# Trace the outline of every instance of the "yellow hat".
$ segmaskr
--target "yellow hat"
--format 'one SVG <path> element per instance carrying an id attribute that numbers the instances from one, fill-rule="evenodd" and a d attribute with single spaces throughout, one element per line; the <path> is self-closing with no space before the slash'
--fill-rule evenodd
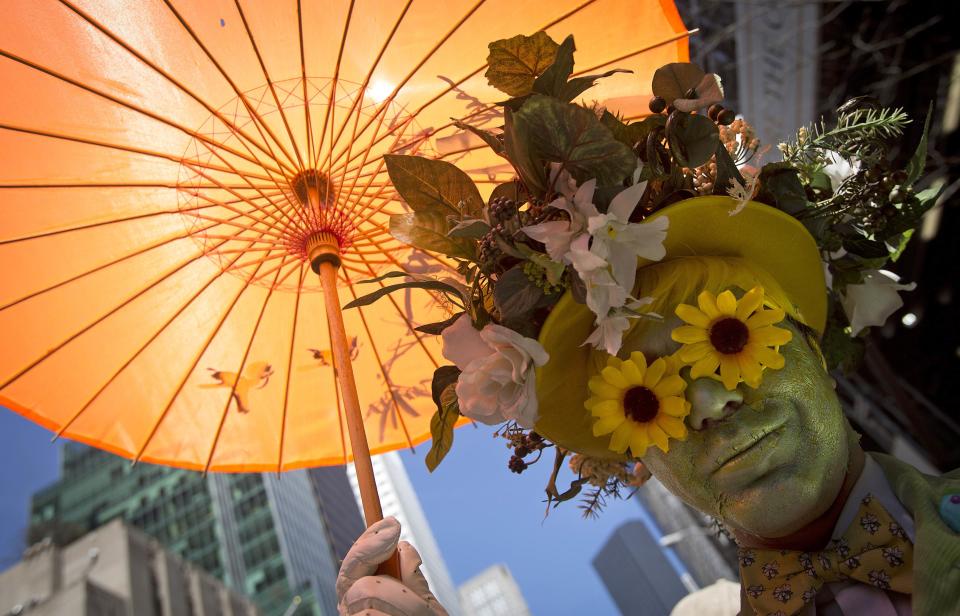
<path id="1" fill-rule="evenodd" d="M 750 201 L 738 214 L 730 215 L 737 202 L 727 197 L 712 196 L 693 198 L 670 205 L 650 216 L 647 220 L 666 216 L 670 221 L 664 245 L 667 254 L 661 262 L 688 256 L 716 256 L 739 257 L 758 265 L 776 280 L 804 323 L 822 333 L 826 322 L 826 289 L 823 268 L 816 241 L 797 219 L 768 205 Z M 535 430 L 561 446 L 586 455 L 603 458 L 624 458 L 608 449 L 609 437 L 594 437 L 592 431 L 593 418 L 583 405 L 588 396 L 589 360 L 593 348 L 582 343 L 594 329 L 595 316 L 585 305 L 575 302 L 569 290 L 555 306 L 541 330 L 539 340 L 550 356 L 550 360 L 536 372 L 539 415 Z M 640 258 L 637 277 L 643 276 L 643 268 L 653 262 Z"/>

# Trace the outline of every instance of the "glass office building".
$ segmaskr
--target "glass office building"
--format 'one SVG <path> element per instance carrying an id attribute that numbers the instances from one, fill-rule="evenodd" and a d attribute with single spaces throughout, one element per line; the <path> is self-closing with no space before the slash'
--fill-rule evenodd
<path id="1" fill-rule="evenodd" d="M 31 541 L 50 536 L 61 543 L 120 517 L 160 541 L 169 550 L 225 581 L 227 585 L 251 597 L 266 615 L 282 615 L 298 595 L 303 599 L 294 614 L 324 616 L 336 615 L 335 579 L 337 570 L 331 546 L 306 471 L 296 471 L 277 476 L 270 474 L 204 474 L 145 464 L 133 466 L 127 460 L 71 442 L 63 448 L 61 480 L 33 495 L 31 518 Z"/>

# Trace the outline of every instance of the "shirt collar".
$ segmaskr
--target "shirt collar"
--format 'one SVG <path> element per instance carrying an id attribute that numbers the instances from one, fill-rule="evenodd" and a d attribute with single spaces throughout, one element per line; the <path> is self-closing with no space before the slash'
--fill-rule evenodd
<path id="1" fill-rule="evenodd" d="M 836 539 L 841 537 L 853 521 L 859 509 L 861 501 L 868 494 L 872 495 L 904 530 L 911 541 L 914 541 L 914 525 L 912 517 L 895 496 L 886 477 L 883 473 L 878 463 L 867 452 L 863 469 L 858 479 L 850 493 L 830 537 Z"/>

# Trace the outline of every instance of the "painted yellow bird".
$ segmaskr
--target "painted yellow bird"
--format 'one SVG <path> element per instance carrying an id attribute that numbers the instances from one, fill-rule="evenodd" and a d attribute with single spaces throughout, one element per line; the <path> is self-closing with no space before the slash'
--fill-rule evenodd
<path id="1" fill-rule="evenodd" d="M 238 411 L 245 414 L 250 411 L 248 400 L 249 391 L 256 385 L 256 389 L 263 389 L 268 383 L 270 378 L 274 373 L 272 366 L 269 363 L 262 361 L 252 363 L 247 366 L 242 376 L 232 372 L 225 372 L 210 368 L 212 378 L 219 382 L 215 384 L 205 384 L 200 387 L 209 388 L 228 387 L 232 388 L 232 396 L 236 403 Z"/>
<path id="2" fill-rule="evenodd" d="M 318 361 L 320 367 L 328 367 L 333 365 L 333 359 L 332 352 L 328 349 L 316 349 L 308 348 L 307 350 L 312 354 L 313 358 Z M 350 359 L 355 360 L 359 353 L 358 338 L 355 336 L 351 338 L 350 349 Z"/>

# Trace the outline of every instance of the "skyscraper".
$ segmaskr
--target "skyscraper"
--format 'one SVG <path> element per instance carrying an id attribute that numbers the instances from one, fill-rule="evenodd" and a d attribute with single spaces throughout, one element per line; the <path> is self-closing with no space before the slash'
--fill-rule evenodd
<path id="1" fill-rule="evenodd" d="M 394 516 L 402 524 L 401 539 L 410 542 L 422 556 L 423 564 L 421 568 L 435 596 L 452 616 L 457 616 L 461 613 L 457 593 L 426 518 L 399 455 L 395 451 L 372 457 L 373 469 L 381 501 L 384 516 Z M 347 466 L 347 472 L 357 503 L 360 503 L 359 489 L 353 464 Z"/>
<path id="2" fill-rule="evenodd" d="M 332 549 L 338 563 L 342 560 L 346 553 L 365 528 L 363 518 L 344 466 L 329 466 L 308 469 L 308 474 L 310 478 L 324 524 L 327 530 Z"/>
<path id="3" fill-rule="evenodd" d="M 67 540 L 120 517 L 159 541 L 172 552 L 224 580 L 228 586 L 252 597 L 266 615 L 282 614 L 298 594 L 304 600 L 295 613 L 331 616 L 336 613 L 335 578 L 337 569 L 306 471 L 285 472 L 281 478 L 268 474 L 203 474 L 194 472 L 144 464 L 132 466 L 125 460 L 101 451 L 71 443 L 64 446 L 61 479 L 33 496 L 31 520 L 31 541 L 50 536 Z"/>
<path id="4" fill-rule="evenodd" d="M 506 566 L 502 564 L 495 564 L 463 583 L 459 588 L 460 603 L 464 616 L 531 616 L 530 611 L 514 578 Z"/>

